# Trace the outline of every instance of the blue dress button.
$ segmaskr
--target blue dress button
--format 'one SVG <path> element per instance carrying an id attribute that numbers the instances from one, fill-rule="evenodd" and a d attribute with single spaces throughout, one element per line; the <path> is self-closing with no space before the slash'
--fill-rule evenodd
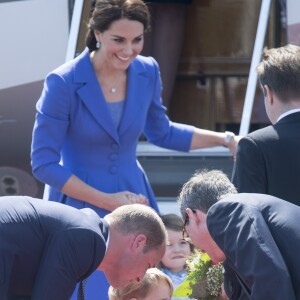
<path id="1" fill-rule="evenodd" d="M 117 172 L 117 166 L 114 165 L 110 167 L 110 173 L 112 174 L 116 174 Z"/>

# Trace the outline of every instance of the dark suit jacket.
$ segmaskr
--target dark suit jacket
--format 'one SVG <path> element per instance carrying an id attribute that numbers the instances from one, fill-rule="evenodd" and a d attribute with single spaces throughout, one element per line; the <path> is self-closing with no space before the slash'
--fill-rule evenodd
<path id="1" fill-rule="evenodd" d="M 229 196 L 213 205 L 209 210 L 207 216 L 207 225 L 210 233 L 217 244 L 223 251 L 226 256 L 226 266 L 230 268 L 232 272 L 231 276 L 238 276 L 242 283 L 250 293 L 251 299 L 264 300 L 289 300 L 300 299 L 300 232 L 299 228 L 300 212 L 300 207 L 275 197 L 267 195 L 257 194 L 237 194 Z M 241 297 L 236 296 L 231 299 L 247 299 L 245 294 Z"/>
<path id="2" fill-rule="evenodd" d="M 108 228 L 106 221 L 101 219 L 97 214 L 90 209 L 79 210 L 59 203 L 45 201 L 28 197 L 0 197 L 0 299 L 5 300 L 9 297 L 19 295 L 25 296 L 32 295 L 32 300 L 69 300 L 77 282 L 87 277 L 98 267 L 102 260 L 106 251 L 105 236 L 107 236 Z"/>
<path id="3" fill-rule="evenodd" d="M 260 193 L 269 194 L 286 200 L 295 204 L 300 205 L 300 118 L 300 111 L 286 116 L 273 126 L 269 126 L 251 133 L 241 140 L 238 145 L 236 162 L 234 168 L 232 181 L 240 193 Z"/>

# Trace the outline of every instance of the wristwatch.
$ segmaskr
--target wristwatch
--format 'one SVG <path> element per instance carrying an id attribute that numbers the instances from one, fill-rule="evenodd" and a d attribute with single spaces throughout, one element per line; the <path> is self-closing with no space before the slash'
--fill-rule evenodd
<path id="1" fill-rule="evenodd" d="M 235 135 L 234 133 L 229 131 L 225 131 L 224 144 L 227 146 L 232 140 L 235 136 Z"/>

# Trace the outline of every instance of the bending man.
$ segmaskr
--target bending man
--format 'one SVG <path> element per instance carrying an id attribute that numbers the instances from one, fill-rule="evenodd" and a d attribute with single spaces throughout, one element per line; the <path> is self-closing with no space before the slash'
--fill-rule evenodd
<path id="1" fill-rule="evenodd" d="M 77 282 L 81 281 L 90 275 L 94 270 L 99 269 L 103 271 L 113 287 L 123 287 L 132 282 L 141 280 L 148 268 L 153 267 L 159 262 L 165 251 L 166 237 L 165 228 L 160 218 L 152 208 L 139 204 L 123 205 L 102 219 L 91 209 L 78 209 L 58 203 L 45 201 L 28 197 L 0 197 L 0 299 L 21 299 L 26 296 L 33 300 L 69 300 Z"/>
<path id="2" fill-rule="evenodd" d="M 197 173 L 184 185 L 179 197 L 179 202 L 182 215 L 185 219 L 185 229 L 195 246 L 208 253 L 214 262 L 223 262 L 225 270 L 224 281 L 225 290 L 230 299 L 282 300 L 287 299 L 291 300 L 300 299 L 300 263 L 299 259 L 300 247 L 300 233 L 299 229 L 300 207 L 270 195 L 258 194 L 236 194 L 236 190 L 224 173 L 217 171 Z"/>

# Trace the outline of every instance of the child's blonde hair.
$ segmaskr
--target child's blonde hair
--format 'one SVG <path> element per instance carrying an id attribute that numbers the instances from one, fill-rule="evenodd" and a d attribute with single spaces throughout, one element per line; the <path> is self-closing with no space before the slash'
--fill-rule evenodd
<path id="1" fill-rule="evenodd" d="M 170 299 L 173 293 L 173 285 L 171 279 L 165 274 L 157 268 L 151 268 L 147 270 L 147 271 L 143 279 L 140 283 L 134 282 L 122 289 L 116 289 L 110 286 L 108 293 L 110 300 L 129 300 L 133 298 L 138 300 L 142 299 L 147 296 L 151 289 L 155 287 L 160 282 L 162 282 L 169 287 L 170 291 Z"/>

